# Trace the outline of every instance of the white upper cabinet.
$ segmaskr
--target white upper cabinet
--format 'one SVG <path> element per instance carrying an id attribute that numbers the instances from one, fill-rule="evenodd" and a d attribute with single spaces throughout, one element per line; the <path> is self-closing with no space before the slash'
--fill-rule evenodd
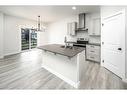
<path id="1" fill-rule="evenodd" d="M 92 18 L 89 25 L 90 25 L 89 28 L 90 26 L 89 35 L 94 36 L 100 36 L 101 35 L 100 30 L 101 32 L 101 23 L 100 18 Z"/>
<path id="2" fill-rule="evenodd" d="M 72 36 L 76 35 L 75 30 L 76 32 L 77 24 L 76 22 L 69 22 L 71 23 L 67 23 L 67 34 Z"/>

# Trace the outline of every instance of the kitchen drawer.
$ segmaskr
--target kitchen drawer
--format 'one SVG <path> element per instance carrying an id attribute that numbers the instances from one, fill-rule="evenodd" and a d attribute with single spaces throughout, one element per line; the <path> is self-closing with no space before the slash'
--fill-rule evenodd
<path id="1" fill-rule="evenodd" d="M 88 54 L 86 59 L 98 62 L 100 62 L 100 56 L 98 55 L 92 54 Z"/>
<path id="2" fill-rule="evenodd" d="M 92 45 L 86 45 L 86 49 L 94 50 L 98 50 L 99 51 L 100 50 L 100 46 Z"/>
<path id="3" fill-rule="evenodd" d="M 100 62 L 100 46 L 92 45 L 88 45 L 90 44 L 86 45 L 86 59 L 92 60 L 93 61 Z"/>
<path id="4" fill-rule="evenodd" d="M 100 49 L 88 49 L 90 48 L 86 49 L 86 54 L 92 53 L 90 54 L 100 55 Z"/>

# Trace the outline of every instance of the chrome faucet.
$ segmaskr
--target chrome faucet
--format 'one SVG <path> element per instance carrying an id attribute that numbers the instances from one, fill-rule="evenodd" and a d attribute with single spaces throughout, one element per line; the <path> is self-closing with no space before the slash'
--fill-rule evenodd
<path id="1" fill-rule="evenodd" d="M 67 46 L 67 37 L 66 36 L 64 37 L 65 49 Z"/>
<path id="2" fill-rule="evenodd" d="M 66 44 L 67 40 L 66 35 L 64 38 L 64 41 Z"/>

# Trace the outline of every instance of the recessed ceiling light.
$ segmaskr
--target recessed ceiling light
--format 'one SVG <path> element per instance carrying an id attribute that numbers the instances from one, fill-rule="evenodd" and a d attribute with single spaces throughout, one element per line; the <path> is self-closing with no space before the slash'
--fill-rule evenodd
<path id="1" fill-rule="evenodd" d="M 76 10 L 76 7 L 74 6 L 71 8 L 74 10 Z"/>

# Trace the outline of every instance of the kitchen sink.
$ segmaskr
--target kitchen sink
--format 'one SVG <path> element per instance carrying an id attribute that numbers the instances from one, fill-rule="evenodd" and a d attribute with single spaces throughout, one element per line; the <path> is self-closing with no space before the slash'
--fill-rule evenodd
<path id="1" fill-rule="evenodd" d="M 73 49 L 78 49 L 78 47 L 70 46 L 66 46 L 65 48 L 65 45 L 59 46 L 62 48 Z"/>
<path id="2" fill-rule="evenodd" d="M 59 47 L 64 48 L 66 47 L 63 45 Z"/>
<path id="3" fill-rule="evenodd" d="M 65 47 L 65 45 L 62 45 L 61 48 L 69 48 L 72 49 L 74 47 L 72 46 L 67 46 Z"/>

